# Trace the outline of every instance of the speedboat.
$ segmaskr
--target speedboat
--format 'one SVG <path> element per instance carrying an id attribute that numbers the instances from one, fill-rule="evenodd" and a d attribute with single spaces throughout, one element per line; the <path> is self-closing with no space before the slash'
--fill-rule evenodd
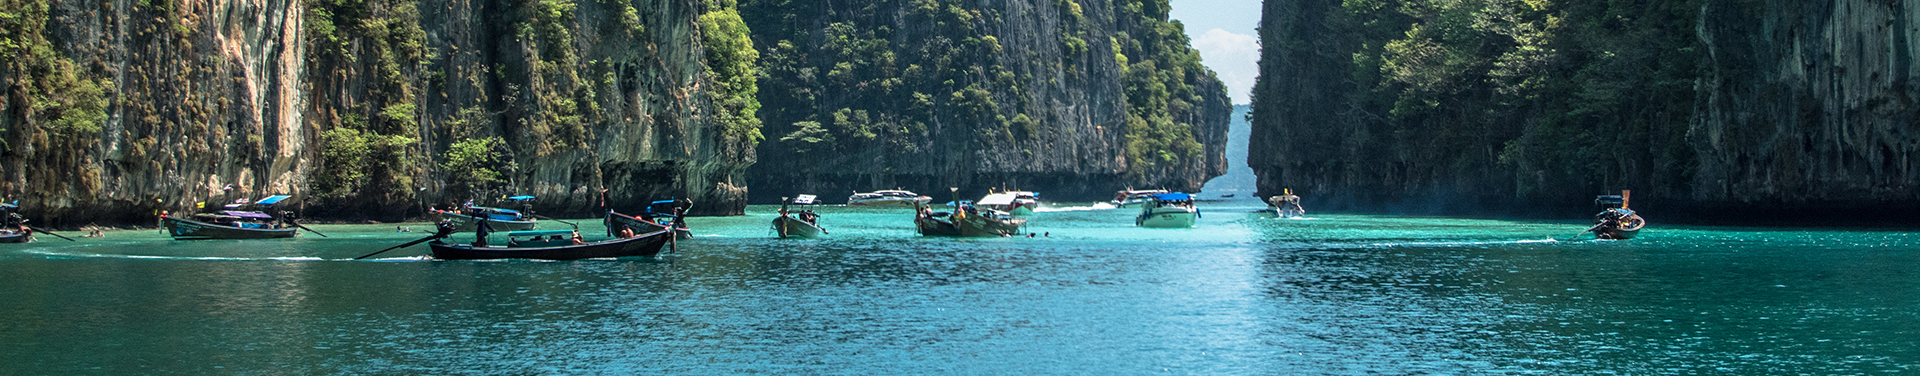
<path id="1" fill-rule="evenodd" d="M 1305 216 L 1305 210 L 1299 203 L 1300 197 L 1291 193 L 1291 189 L 1285 189 L 1282 195 L 1278 195 L 1268 198 L 1267 202 L 1269 206 L 1268 210 L 1277 218 L 1301 218 Z"/>
<path id="2" fill-rule="evenodd" d="M 931 201 L 931 196 L 919 195 L 909 191 L 901 190 L 882 190 L 869 193 L 856 193 L 849 197 L 847 206 L 896 206 L 911 207 L 925 204 Z"/>
<path id="3" fill-rule="evenodd" d="M 786 203 L 778 210 L 779 216 L 773 219 L 772 225 L 778 236 L 782 238 L 815 238 L 828 232 L 818 225 L 819 214 L 809 210 L 789 210 Z M 814 199 L 814 195 L 799 195 L 792 203 L 800 205 L 810 205 Z"/>
<path id="4" fill-rule="evenodd" d="M 1117 191 L 1115 198 L 1109 202 L 1113 206 L 1121 208 L 1137 206 L 1149 200 L 1153 195 L 1169 193 L 1171 191 L 1163 190 L 1130 190 Z"/>
<path id="5" fill-rule="evenodd" d="M 1136 218 L 1136 226 L 1155 228 L 1192 228 L 1200 214 L 1191 196 L 1185 193 L 1163 193 L 1151 196 L 1142 205 L 1142 211 Z"/>
<path id="6" fill-rule="evenodd" d="M 977 202 L 978 206 L 1008 213 L 1017 216 L 1030 216 L 1039 205 L 1036 193 L 1023 191 L 1007 191 L 1009 192 L 991 193 Z"/>

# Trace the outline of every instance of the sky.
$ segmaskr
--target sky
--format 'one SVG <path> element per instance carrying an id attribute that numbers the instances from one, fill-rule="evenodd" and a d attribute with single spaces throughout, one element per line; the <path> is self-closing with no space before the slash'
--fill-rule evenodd
<path id="1" fill-rule="evenodd" d="M 1249 93 L 1256 79 L 1259 47 L 1255 30 L 1261 15 L 1261 0 L 1170 0 L 1171 6 L 1169 17 L 1182 23 L 1193 47 L 1200 52 L 1203 64 L 1215 71 L 1227 88 L 1234 104 L 1250 104 Z"/>

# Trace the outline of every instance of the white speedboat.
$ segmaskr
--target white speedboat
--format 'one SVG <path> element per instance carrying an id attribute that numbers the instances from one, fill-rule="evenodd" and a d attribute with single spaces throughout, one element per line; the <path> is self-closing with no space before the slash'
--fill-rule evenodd
<path id="1" fill-rule="evenodd" d="M 1291 193 L 1291 189 L 1285 189 L 1283 195 L 1279 195 L 1268 198 L 1267 202 L 1269 206 L 1267 210 L 1277 218 L 1301 218 L 1305 217 L 1305 210 L 1299 203 L 1300 197 Z"/>
<path id="2" fill-rule="evenodd" d="M 1188 228 L 1193 227 L 1200 213 L 1190 195 L 1183 193 L 1163 193 L 1147 197 L 1147 201 L 1142 204 L 1142 211 L 1136 218 L 1136 226 L 1155 228 Z"/>
<path id="3" fill-rule="evenodd" d="M 1170 193 L 1168 190 L 1130 190 L 1118 191 L 1115 198 L 1108 203 L 1119 208 L 1131 207 L 1139 205 L 1150 199 L 1152 195 Z"/>
<path id="4" fill-rule="evenodd" d="M 991 193 L 978 201 L 977 205 L 1017 216 L 1030 216 L 1039 205 L 1036 193 L 1023 191 L 1007 191 L 1009 192 Z"/>
<path id="5" fill-rule="evenodd" d="M 925 204 L 931 201 L 931 196 L 919 195 L 909 191 L 901 190 L 884 190 L 868 193 L 856 193 L 849 197 L 847 206 L 891 206 L 912 207 Z"/>

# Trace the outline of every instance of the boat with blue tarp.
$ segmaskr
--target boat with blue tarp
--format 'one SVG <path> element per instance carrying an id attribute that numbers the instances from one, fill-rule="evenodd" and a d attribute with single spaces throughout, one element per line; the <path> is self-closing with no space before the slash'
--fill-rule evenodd
<path id="1" fill-rule="evenodd" d="M 470 199 L 457 210 L 435 210 L 435 214 L 444 220 L 451 221 L 454 229 L 458 231 L 476 231 L 478 223 L 484 221 L 496 231 L 511 231 L 532 230 L 537 227 L 537 219 L 527 211 L 493 207 L 475 206 Z M 534 196 L 521 195 L 508 197 L 508 200 L 519 203 L 523 206 L 531 205 L 527 201 L 535 198 Z"/>
<path id="2" fill-rule="evenodd" d="M 1197 219 L 1200 215 L 1200 210 L 1195 206 L 1192 195 L 1178 192 L 1155 194 L 1142 204 L 1142 211 L 1136 218 L 1136 226 L 1155 228 L 1189 228 L 1194 226 Z"/>

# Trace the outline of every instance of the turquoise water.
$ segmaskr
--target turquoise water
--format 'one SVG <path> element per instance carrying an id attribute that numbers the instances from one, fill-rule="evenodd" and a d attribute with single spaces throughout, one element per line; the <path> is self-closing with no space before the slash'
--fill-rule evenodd
<path id="1" fill-rule="evenodd" d="M 1132 228 L 1133 210 L 1098 210 L 1087 204 L 1066 204 L 1031 217 L 1032 238 L 922 238 L 913 232 L 910 211 L 819 207 L 829 237 L 813 240 L 771 240 L 772 207 L 751 206 L 746 217 L 690 218 L 698 236 L 659 258 L 567 261 L 431 261 L 422 245 L 355 262 L 347 259 L 425 235 L 393 232 L 393 225 L 313 225 L 331 237 L 235 241 L 171 241 L 154 231 L 118 231 L 104 238 L 0 246 L 0 374 L 248 373 L 281 374 L 445 373 L 904 374 L 1289 374 L 1306 373 L 1675 374 L 1905 373 L 1920 363 L 1920 274 L 1908 270 L 1920 260 L 1920 235 L 1896 231 L 1675 227 L 1657 222 L 1633 241 L 1554 241 L 1585 228 L 1585 223 L 1346 215 L 1284 221 L 1253 214 L 1255 203 L 1206 203 L 1197 229 Z M 597 220 L 583 220 L 583 234 L 603 233 Z"/>

